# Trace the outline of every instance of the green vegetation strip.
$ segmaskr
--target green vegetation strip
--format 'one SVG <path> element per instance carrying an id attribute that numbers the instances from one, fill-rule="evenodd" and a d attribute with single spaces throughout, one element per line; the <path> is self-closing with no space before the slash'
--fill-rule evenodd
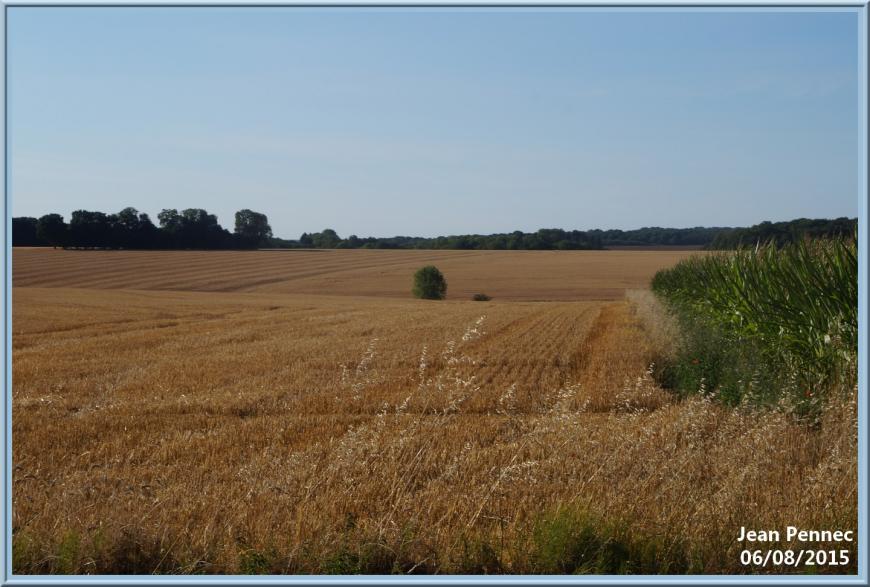
<path id="1" fill-rule="evenodd" d="M 780 247 L 772 242 L 756 248 L 743 248 L 733 252 L 693 257 L 657 274 L 652 281 L 653 291 L 663 299 L 678 318 L 684 337 L 676 360 L 660 373 L 665 383 L 681 391 L 717 390 L 728 400 L 739 401 L 747 397 L 766 400 L 779 400 L 786 394 L 805 407 L 819 401 L 825 390 L 854 381 L 857 350 L 857 296 L 858 292 L 856 239 L 803 240 Z"/>

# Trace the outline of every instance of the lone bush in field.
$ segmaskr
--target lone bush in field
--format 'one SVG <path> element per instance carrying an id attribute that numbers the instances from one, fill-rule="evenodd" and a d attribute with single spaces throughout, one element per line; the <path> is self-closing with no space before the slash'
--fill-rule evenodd
<path id="1" fill-rule="evenodd" d="M 491 299 L 492 298 L 488 295 L 483 293 L 477 293 L 473 295 L 473 301 L 490 301 Z"/>
<path id="2" fill-rule="evenodd" d="M 434 266 L 430 265 L 421 268 L 415 273 L 412 291 L 413 295 L 417 298 L 424 299 L 432 299 L 437 300 L 444 299 L 446 295 L 447 283 L 442 273 Z"/>

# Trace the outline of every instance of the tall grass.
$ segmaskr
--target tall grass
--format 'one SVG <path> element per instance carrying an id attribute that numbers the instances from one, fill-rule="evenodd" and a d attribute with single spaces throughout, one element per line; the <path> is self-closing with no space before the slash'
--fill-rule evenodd
<path id="1" fill-rule="evenodd" d="M 658 272 L 652 280 L 652 288 L 674 311 L 694 348 L 684 348 L 684 361 L 671 376 L 685 384 L 687 370 L 697 370 L 699 387 L 711 384 L 702 375 L 715 375 L 721 382 L 731 370 L 733 383 L 744 392 L 761 381 L 770 389 L 773 380 L 803 395 L 802 401 L 814 401 L 818 392 L 838 384 L 851 385 L 854 379 L 857 350 L 857 255 L 855 239 L 801 241 L 781 247 L 772 244 L 687 259 L 670 269 Z"/>
<path id="2" fill-rule="evenodd" d="M 23 288 L 16 296 L 13 405 L 13 567 L 16 573 L 239 573 L 246 574 L 401 573 L 856 573 L 856 543 L 849 543 L 852 565 L 839 567 L 745 567 L 740 562 L 739 528 L 857 529 L 857 387 L 832 396 L 820 409 L 820 426 L 807 426 L 779 410 L 732 409 L 701 395 L 680 400 L 657 387 L 647 371 L 659 348 L 672 339 L 670 318 L 651 291 L 634 292 L 629 300 L 609 303 L 488 303 L 484 322 L 479 303 L 421 304 L 413 300 L 319 296 L 309 297 Z M 769 547 L 799 549 L 801 543 L 781 541 Z"/>

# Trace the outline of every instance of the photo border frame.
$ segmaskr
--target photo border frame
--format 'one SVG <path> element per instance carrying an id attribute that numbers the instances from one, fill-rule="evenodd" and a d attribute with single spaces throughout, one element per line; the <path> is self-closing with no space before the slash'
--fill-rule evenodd
<path id="1" fill-rule="evenodd" d="M 3 140 L 0 152 L 3 160 L 4 214 L 0 235 L 4 244 L 3 317 L 3 406 L 4 410 L 2 466 L 4 481 L 0 486 L 3 516 L 0 584 L 12 586 L 113 585 L 341 585 L 664 585 L 681 584 L 728 585 L 868 585 L 868 496 L 867 475 L 868 453 L 868 388 L 867 383 L 868 337 L 867 306 L 868 248 L 868 141 L 868 63 L 869 0 L 721 1 L 703 2 L 683 0 L 656 2 L 625 0 L 579 2 L 569 0 L 474 2 L 448 1 L 394 2 L 293 2 L 262 0 L 246 3 L 237 0 L 217 1 L 173 0 L 86 2 L 74 2 L 11 0 L 4 3 L 0 16 L 3 41 L 0 45 L 3 81 Z M 9 145 L 8 62 L 8 11 L 20 8 L 148 8 L 320 8 L 333 10 L 352 9 L 514 9 L 547 10 L 552 9 L 670 11 L 764 10 L 777 11 L 854 11 L 858 14 L 859 150 L 860 162 L 858 236 L 858 325 L 858 524 L 857 575 L 685 575 L 592 575 L 576 576 L 554 575 L 431 575 L 427 576 L 365 575 L 342 576 L 280 575 L 12 575 L 11 521 L 12 517 L 12 258 L 11 219 L 12 213 Z"/>

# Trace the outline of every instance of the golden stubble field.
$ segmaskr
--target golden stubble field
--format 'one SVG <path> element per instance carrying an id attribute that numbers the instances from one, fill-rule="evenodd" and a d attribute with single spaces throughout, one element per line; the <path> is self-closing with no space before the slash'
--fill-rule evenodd
<path id="1" fill-rule="evenodd" d="M 650 363 L 669 351 L 673 328 L 645 287 L 652 274 L 691 252 L 500 252 L 428 251 L 92 252 L 21 249 L 13 257 L 13 546 L 14 572 L 135 573 L 573 572 L 603 543 L 624 546 L 650 571 L 741 572 L 739 527 L 855 527 L 856 474 L 854 397 L 825 412 L 821 427 L 810 428 L 781 413 L 724 408 L 702 397 L 681 401 L 656 386 L 648 373 Z M 445 302 L 413 301 L 408 293 L 414 269 L 436 263 L 450 283 Z M 588 529 L 588 551 L 579 552 L 563 527 Z M 491 302 L 468 301 L 479 290 L 495 297 Z"/>
<path id="2" fill-rule="evenodd" d="M 470 299 L 474 293 L 484 292 L 499 300 L 531 301 L 613 300 L 622 298 L 625 288 L 644 288 L 657 270 L 671 265 L 692 253 L 685 251 L 547 251 L 494 251 L 338 250 L 206 251 L 70 251 L 20 248 L 13 252 L 13 283 L 15 287 L 65 287 L 223 292 L 324 294 L 408 298 L 413 271 L 424 265 L 435 264 L 447 275 L 450 300 Z"/>

